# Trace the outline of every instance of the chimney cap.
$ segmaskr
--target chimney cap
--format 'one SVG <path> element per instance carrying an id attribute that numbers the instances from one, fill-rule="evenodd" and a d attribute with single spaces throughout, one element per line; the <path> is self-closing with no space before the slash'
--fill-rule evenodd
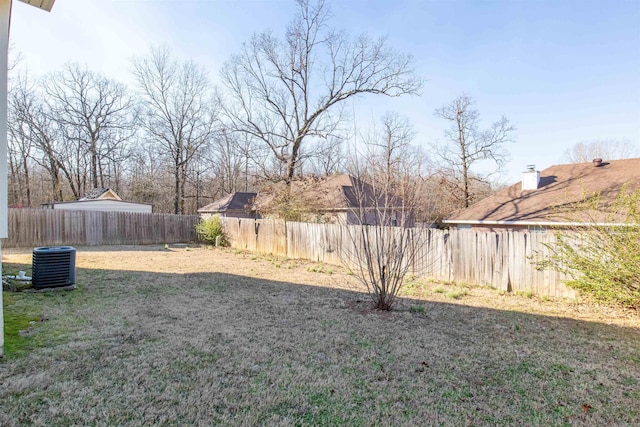
<path id="1" fill-rule="evenodd" d="M 527 172 L 530 172 L 535 171 L 536 168 L 534 164 L 530 164 L 526 166 Z"/>

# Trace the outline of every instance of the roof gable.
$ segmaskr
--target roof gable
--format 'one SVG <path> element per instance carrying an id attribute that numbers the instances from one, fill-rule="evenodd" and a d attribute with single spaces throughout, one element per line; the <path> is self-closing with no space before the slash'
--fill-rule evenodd
<path id="1" fill-rule="evenodd" d="M 630 191 L 640 189 L 640 158 L 604 162 L 601 167 L 595 167 L 593 162 L 551 166 L 541 172 L 539 188 L 535 190 L 522 190 L 520 182 L 502 190 L 491 196 L 476 203 L 468 208 L 455 212 L 445 222 L 451 223 L 468 222 L 560 222 L 569 220 L 571 207 L 576 203 L 595 194 L 600 194 L 601 201 L 604 205 L 611 204 L 624 185 Z M 599 212 L 600 217 L 606 216 L 607 212 Z"/>
<path id="2" fill-rule="evenodd" d="M 250 192 L 234 192 L 199 209 L 198 212 L 203 213 L 220 213 L 232 210 L 247 210 L 250 206 L 258 193 Z"/>
<path id="3" fill-rule="evenodd" d="M 81 201 L 102 199 L 111 200 L 122 200 L 112 189 L 108 188 L 95 188 L 89 192 L 83 197 L 77 200 Z"/>

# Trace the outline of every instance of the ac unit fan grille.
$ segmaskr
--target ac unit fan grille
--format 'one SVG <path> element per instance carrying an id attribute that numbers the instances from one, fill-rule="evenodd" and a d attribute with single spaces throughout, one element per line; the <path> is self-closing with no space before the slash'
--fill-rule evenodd
<path id="1" fill-rule="evenodd" d="M 75 283 L 75 248 L 67 246 L 63 247 L 46 247 L 33 249 L 33 266 L 32 283 L 34 288 L 56 287 L 71 285 Z"/>

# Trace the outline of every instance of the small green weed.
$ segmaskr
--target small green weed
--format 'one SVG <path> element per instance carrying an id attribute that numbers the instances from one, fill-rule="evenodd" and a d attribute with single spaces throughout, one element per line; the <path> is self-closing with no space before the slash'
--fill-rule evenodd
<path id="1" fill-rule="evenodd" d="M 333 270 L 325 266 L 319 265 L 315 265 L 307 268 L 307 272 L 312 272 L 328 274 L 333 274 Z"/>
<path id="2" fill-rule="evenodd" d="M 464 290 L 454 290 L 450 291 L 445 294 L 446 297 L 452 299 L 460 299 L 466 295 L 467 294 L 466 290 L 462 289 Z"/>
<path id="3" fill-rule="evenodd" d="M 414 305 L 410 307 L 410 312 L 414 313 L 423 314 L 425 313 L 426 309 L 424 305 Z"/>
<path id="4" fill-rule="evenodd" d="M 443 287 L 439 286 L 437 287 L 433 290 L 433 292 L 438 293 L 445 293 L 446 291 Z"/>

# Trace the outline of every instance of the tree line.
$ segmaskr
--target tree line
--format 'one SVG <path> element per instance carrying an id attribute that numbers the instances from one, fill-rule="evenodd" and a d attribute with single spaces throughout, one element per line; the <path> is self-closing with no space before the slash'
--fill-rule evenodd
<path id="1" fill-rule="evenodd" d="M 167 47 L 154 47 L 145 55 L 131 60 L 132 87 L 76 63 L 67 63 L 61 69 L 41 77 L 12 71 L 8 103 L 9 129 L 9 205 L 35 208 L 44 203 L 78 199 L 95 187 L 112 187 L 123 199 L 154 204 L 154 211 L 187 214 L 230 192 L 256 190 L 264 181 L 289 183 L 301 176 L 350 172 L 397 187 L 400 180 L 419 193 L 420 204 L 431 206 L 428 217 L 442 217 L 455 208 L 465 207 L 491 192 L 491 175 L 476 172 L 473 165 L 480 160 L 492 160 L 496 172 L 509 156 L 504 145 L 514 139 L 514 128 L 504 116 L 488 129 L 480 129 L 479 114 L 471 97 L 464 94 L 434 113 L 452 124 L 441 143 L 432 144 L 431 156 L 415 145 L 411 122 L 393 111 L 359 134 L 346 113 L 347 101 L 361 102 L 368 97 L 393 97 L 419 95 L 424 81 L 416 74 L 412 55 L 395 50 L 384 37 L 351 36 L 330 26 L 331 10 L 325 1 L 298 0 L 296 14 L 280 38 L 270 31 L 255 34 L 222 66 L 216 86 L 202 66 L 190 60 L 179 60 Z"/>

